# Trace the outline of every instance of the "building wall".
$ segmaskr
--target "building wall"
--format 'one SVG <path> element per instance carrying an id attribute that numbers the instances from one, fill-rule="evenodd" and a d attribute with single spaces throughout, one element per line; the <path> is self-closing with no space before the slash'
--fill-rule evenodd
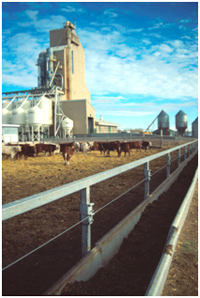
<path id="1" fill-rule="evenodd" d="M 103 125 L 104 126 L 98 125 L 96 125 L 95 128 L 95 132 L 98 133 L 116 133 L 118 132 L 118 128 L 116 127 L 111 126 L 107 126 Z"/>
<path id="2" fill-rule="evenodd" d="M 82 100 L 61 101 L 61 107 L 65 115 L 74 121 L 73 135 L 74 134 L 87 134 L 88 132 L 89 125 L 88 124 L 89 119 L 92 120 L 93 124 L 93 132 L 94 130 L 95 114 L 95 110 L 94 109 L 86 99 Z"/>
<path id="3" fill-rule="evenodd" d="M 61 28 L 61 29 L 50 30 L 49 35 L 50 43 L 50 47 L 53 47 L 63 45 L 67 45 L 67 44 L 65 36 L 65 28 Z"/>
<path id="4" fill-rule="evenodd" d="M 15 127 L 11 125 L 9 126 L 4 125 L 3 127 L 2 125 L 2 141 L 5 143 L 14 142 L 14 143 L 19 141 L 18 131 L 18 127 Z"/>
<path id="5" fill-rule="evenodd" d="M 68 41 L 65 37 L 65 28 L 61 29 L 55 30 L 50 31 L 50 47 L 54 47 L 64 45 L 66 46 L 62 51 L 56 52 L 56 48 L 54 48 L 54 54 L 57 58 L 63 68 L 61 70 L 59 66 L 57 73 L 64 75 L 64 88 L 65 96 L 62 97 L 62 100 L 78 100 L 82 98 L 86 99 L 90 104 L 91 100 L 90 93 L 86 85 L 85 80 L 85 57 L 84 50 L 81 44 L 77 45 Z M 58 63 L 56 61 L 55 65 Z"/>
<path id="6" fill-rule="evenodd" d="M 71 79 L 71 90 L 72 88 L 71 95 L 71 99 L 75 100 L 78 99 L 82 98 L 87 99 L 90 103 L 91 101 L 90 93 L 86 85 L 85 80 L 85 57 L 84 50 L 81 44 L 79 46 L 73 45 L 71 47 L 71 60 L 72 66 L 71 70 L 72 74 Z"/>

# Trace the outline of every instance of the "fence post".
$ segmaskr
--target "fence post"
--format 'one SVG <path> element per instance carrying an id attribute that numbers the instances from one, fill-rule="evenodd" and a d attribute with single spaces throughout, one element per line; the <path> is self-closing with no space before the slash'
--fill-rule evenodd
<path id="1" fill-rule="evenodd" d="M 192 145 L 192 154 L 194 152 L 195 148 L 194 143 Z"/>
<path id="2" fill-rule="evenodd" d="M 149 195 L 150 189 L 150 185 L 149 181 L 150 183 L 151 174 L 151 170 L 149 168 L 149 162 L 146 162 L 144 165 L 144 176 L 145 180 L 144 191 L 144 199 L 148 199 L 147 198 Z"/>
<path id="3" fill-rule="evenodd" d="M 178 167 L 180 167 L 181 155 L 181 151 L 179 147 L 178 152 L 178 158 L 177 156 L 178 160 Z"/>
<path id="4" fill-rule="evenodd" d="M 85 256 L 91 249 L 91 225 L 93 222 L 93 210 L 92 210 L 94 203 L 90 203 L 90 187 L 88 186 L 80 191 L 81 198 L 80 209 L 80 213 L 81 219 L 82 221 L 85 217 L 86 219 L 86 220 L 82 222 L 82 256 Z"/>
<path id="5" fill-rule="evenodd" d="M 190 144 L 189 147 L 189 155 L 193 154 L 192 153 L 192 144 Z"/>
<path id="6" fill-rule="evenodd" d="M 185 145 L 184 150 L 184 160 L 188 159 L 187 158 L 187 147 Z"/>
<path id="7" fill-rule="evenodd" d="M 160 145 L 162 149 L 163 147 L 163 130 L 161 128 L 160 133 L 160 140 L 161 144 Z"/>
<path id="8" fill-rule="evenodd" d="M 166 171 L 166 177 L 168 178 L 170 175 L 170 170 L 171 160 L 171 156 L 169 152 L 166 157 L 167 162 Z"/>

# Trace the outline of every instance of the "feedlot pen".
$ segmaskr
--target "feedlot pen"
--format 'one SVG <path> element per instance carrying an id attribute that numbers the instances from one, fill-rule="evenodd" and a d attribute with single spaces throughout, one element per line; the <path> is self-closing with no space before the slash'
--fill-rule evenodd
<path id="1" fill-rule="evenodd" d="M 171 155 L 171 162 L 170 171 L 173 172 L 177 167 L 178 162 L 177 157 L 180 148 L 179 160 L 183 161 L 188 155 L 194 151 L 196 142 L 192 142 L 187 145 L 187 153 L 184 149 L 185 145 L 182 145 L 151 156 L 152 151 L 147 153 L 143 152 L 145 158 L 130 163 L 130 159 L 128 158 L 129 163 L 107 171 L 58 187 L 13 203 L 3 205 L 3 220 L 7 220 L 3 223 L 3 268 L 9 267 L 3 271 L 3 291 L 5 295 L 40 295 L 59 279 L 62 275 L 81 259 L 81 229 L 80 224 L 76 225 L 79 220 L 79 216 L 80 194 L 76 192 L 82 191 L 82 199 L 88 198 L 89 193 L 88 191 L 90 186 L 90 200 L 96 204 L 93 206 L 94 212 L 94 222 L 91 226 L 92 233 L 91 246 L 93 247 L 96 242 L 139 204 L 144 200 L 144 168 L 143 164 L 146 165 L 147 174 L 149 162 L 151 171 L 150 193 L 169 175 L 169 168 L 170 160 L 166 161 L 166 156 Z M 113 159 L 119 160 L 114 153 L 110 159 L 90 152 L 88 156 L 84 156 L 85 162 L 91 153 L 103 162 L 109 163 Z M 43 162 L 43 157 L 38 157 L 39 162 L 44 164 L 46 171 L 50 171 L 50 167 L 53 167 L 53 161 L 58 159 L 58 157 L 48 157 L 50 163 L 48 168 L 48 162 Z M 43 207 L 31 211 L 31 209 L 58 199 L 60 200 L 48 204 Z M 148 194 L 148 174 L 145 179 L 145 193 Z M 59 180 L 59 176 L 55 170 L 53 179 Z M 8 218 L 26 211 L 28 212 L 13 218 Z M 22 257 L 22 260 L 11 266 L 14 261 Z M 35 252 L 23 259 L 23 257 L 31 251 Z M 36 164 L 36 158 L 32 158 L 30 162 Z M 75 156 L 79 162 L 80 153 Z M 60 165 L 63 172 L 66 171 L 65 167 Z M 18 162 L 18 166 L 20 166 L 20 162 L 27 163 L 23 160 Z M 70 166 L 67 170 L 68 175 L 70 175 Z M 77 226 L 65 233 L 70 227 Z M 87 238 L 87 250 L 90 245 Z M 135 186 L 128 192 L 127 192 L 133 184 Z M 46 240 L 48 242 L 44 247 L 43 244 Z M 122 191 L 127 196 L 121 196 Z M 38 250 L 35 249 L 39 246 L 43 247 Z M 4 161 L 8 165 L 10 161 Z M 60 178 L 64 174 L 61 171 Z M 54 241 L 48 241 L 54 237 Z M 141 158 L 142 154 L 136 156 Z M 105 170 L 103 166 L 100 171 Z M 56 238 L 59 233 L 61 237 Z M 73 158 L 70 164 L 73 165 Z M 133 154 L 135 160 L 136 153 Z M 125 157 L 120 160 L 125 161 Z M 78 166 L 74 170 L 78 171 Z M 112 201 L 114 203 L 106 205 Z"/>

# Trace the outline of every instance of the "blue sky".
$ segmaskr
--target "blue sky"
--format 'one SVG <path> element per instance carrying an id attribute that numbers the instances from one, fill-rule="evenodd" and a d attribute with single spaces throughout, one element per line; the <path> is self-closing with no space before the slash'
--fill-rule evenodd
<path id="1" fill-rule="evenodd" d="M 35 65 L 39 52 L 49 47 L 49 30 L 62 28 L 65 21 L 76 22 L 76 31 L 85 50 L 86 83 L 91 95 L 91 102 L 97 119 L 103 114 L 103 119 L 120 124 L 120 129 L 141 128 L 146 129 L 162 109 L 169 115 L 170 127 L 175 129 L 175 116 L 181 109 L 188 115 L 188 129 L 191 130 L 191 124 L 198 115 L 198 2 L 11 2 L 2 2 L 2 91 L 29 89 L 37 86 L 38 69 Z M 151 128 L 153 130 L 157 129 L 157 120 Z"/>

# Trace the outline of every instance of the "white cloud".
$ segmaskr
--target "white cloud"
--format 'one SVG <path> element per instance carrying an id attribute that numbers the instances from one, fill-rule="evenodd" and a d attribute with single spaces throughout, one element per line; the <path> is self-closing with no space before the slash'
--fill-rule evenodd
<path id="1" fill-rule="evenodd" d="M 129 34 L 131 31 L 132 33 L 137 32 L 141 32 L 145 29 L 141 28 L 137 28 L 139 29 L 130 29 L 128 30 Z"/>
<path id="2" fill-rule="evenodd" d="M 37 19 L 38 11 L 34 10 L 26 10 L 25 12 L 28 17 L 33 21 L 37 21 Z"/>
<path id="3" fill-rule="evenodd" d="M 35 63 L 42 48 L 37 39 L 29 34 L 25 33 L 20 33 L 15 35 L 8 39 L 3 45 L 3 53 L 2 68 L 3 72 L 2 79 L 3 84 L 10 85 L 20 86 L 20 88 L 24 87 L 29 88 L 37 86 L 37 82 L 38 70 Z"/>
<path id="4" fill-rule="evenodd" d="M 105 10 L 103 14 L 108 16 L 112 18 L 114 18 L 118 16 L 118 14 L 113 11 L 116 9 L 109 9 Z"/>
<path id="5" fill-rule="evenodd" d="M 84 12 L 84 10 L 80 8 L 77 9 L 77 8 L 67 5 L 66 7 L 61 9 L 62 11 L 67 12 Z"/>
<path id="6" fill-rule="evenodd" d="M 140 44 L 140 48 L 127 46 L 125 37 L 115 32 L 111 33 L 91 32 L 81 29 L 79 32 L 80 40 L 84 44 L 86 59 L 86 72 L 87 84 L 91 92 L 100 94 L 105 93 L 135 94 L 136 95 L 152 96 L 160 98 L 171 99 L 189 98 L 190 97 L 197 98 L 197 82 L 198 76 L 196 67 L 189 66 L 197 63 L 197 46 L 190 43 L 185 43 L 181 40 L 170 40 L 160 44 L 154 45 L 147 49 Z M 94 44 L 99 45 L 94 48 Z"/>
<path id="7" fill-rule="evenodd" d="M 192 21 L 188 19 L 184 19 L 179 21 L 181 23 L 188 23 Z"/>

